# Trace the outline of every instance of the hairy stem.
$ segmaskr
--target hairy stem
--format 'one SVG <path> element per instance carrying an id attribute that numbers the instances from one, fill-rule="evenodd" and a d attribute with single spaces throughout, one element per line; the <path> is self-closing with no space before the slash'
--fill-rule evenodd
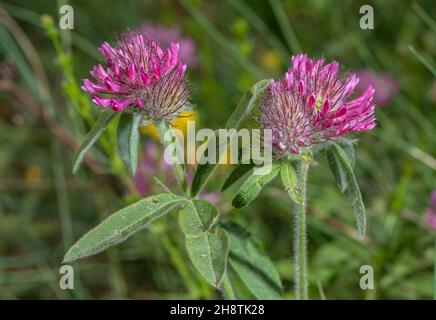
<path id="1" fill-rule="evenodd" d="M 295 225 L 294 236 L 294 250 L 295 278 L 295 291 L 296 299 L 301 300 L 308 300 L 308 282 L 307 259 L 306 219 L 306 190 L 307 176 L 309 167 L 309 163 L 305 161 L 301 161 L 298 165 L 297 169 L 298 181 L 298 185 L 301 196 L 301 203 L 295 204 L 294 211 L 294 221 Z"/>

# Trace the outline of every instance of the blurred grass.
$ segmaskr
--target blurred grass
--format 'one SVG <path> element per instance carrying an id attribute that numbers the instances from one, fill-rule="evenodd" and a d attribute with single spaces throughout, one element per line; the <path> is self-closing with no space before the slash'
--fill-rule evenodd
<path id="1" fill-rule="evenodd" d="M 374 1 L 375 30 L 359 30 L 359 8 L 365 1 L 343 1 L 339 7 L 335 1 L 235 1 L 209 2 L 198 0 L 132 1 L 70 1 L 75 11 L 75 28 L 72 32 L 56 29 L 58 3 L 38 0 L 22 4 L 12 1 L 1 1 L 0 7 L 8 13 L 0 18 L 0 62 L 7 59 L 15 66 L 17 75 L 10 80 L 38 105 L 44 116 L 60 125 L 67 135 L 77 141 L 93 122 L 95 108 L 77 86 L 99 57 L 96 46 L 128 28 L 136 28 L 146 22 L 181 26 L 184 35 L 195 40 L 199 66 L 190 70 L 189 75 L 195 89 L 194 100 L 200 114 L 200 125 L 215 128 L 222 126 L 244 91 L 263 77 L 277 77 L 285 71 L 292 53 L 303 51 L 312 56 L 339 60 L 350 70 L 370 69 L 393 74 L 401 89 L 388 106 L 377 109 L 378 127 L 372 132 L 358 135 L 356 171 L 367 207 L 369 234 L 364 242 L 358 241 L 351 209 L 346 200 L 335 188 L 333 177 L 323 169 L 327 166 L 322 158 L 310 176 L 309 201 L 309 245 L 312 297 L 321 297 L 318 287 L 322 287 L 327 299 L 428 299 L 432 297 L 433 236 L 425 227 L 422 218 L 430 191 L 436 187 L 436 118 L 435 101 L 430 101 L 428 93 L 435 80 L 436 34 L 436 4 L 432 1 Z M 110 129 L 92 155 L 99 165 L 82 170 L 77 177 L 70 174 L 73 150 L 53 133 L 44 118 L 37 118 L 22 102 L 3 89 L 0 98 L 0 298 L 206 298 L 219 297 L 195 272 L 187 259 L 174 215 L 139 234 L 113 250 L 75 265 L 77 291 L 62 291 L 58 286 L 60 262 L 67 246 L 111 212 L 138 197 L 114 153 L 114 128 Z M 276 264 L 284 281 L 285 297 L 292 298 L 292 264 L 290 258 L 290 202 L 282 191 L 272 185 L 246 211 L 231 210 L 232 189 L 225 192 L 220 206 L 225 218 L 246 224 Z M 359 267 L 365 264 L 374 265 L 376 290 L 366 292 L 359 289 Z M 43 13 L 52 16 L 55 23 L 51 30 L 40 25 Z M 214 182 L 217 189 L 225 176 L 225 168 L 221 168 Z M 249 296 L 242 284 L 235 284 L 239 291 Z"/>

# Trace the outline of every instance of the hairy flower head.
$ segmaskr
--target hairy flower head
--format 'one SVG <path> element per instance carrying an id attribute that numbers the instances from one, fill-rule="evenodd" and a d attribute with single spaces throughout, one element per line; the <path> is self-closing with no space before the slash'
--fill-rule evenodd
<path id="1" fill-rule="evenodd" d="M 109 107 L 116 111 L 120 111 L 130 107 L 135 111 L 144 113 L 145 116 L 153 120 L 161 120 L 170 121 L 178 116 L 186 107 L 190 94 L 185 77 L 186 65 L 179 60 L 179 43 L 171 43 L 169 48 L 164 51 L 156 41 L 148 39 L 144 34 L 135 32 L 126 32 L 118 41 L 114 47 L 107 43 L 103 43 L 98 49 L 105 59 L 105 63 L 94 66 L 91 73 L 95 80 L 84 79 L 82 89 L 92 94 L 92 101 L 97 105 L 103 107 Z"/>
<path id="2" fill-rule="evenodd" d="M 337 138 L 344 134 L 355 131 L 359 132 L 369 130 L 375 127 L 376 123 L 374 112 L 373 96 L 374 92 L 373 86 L 369 86 L 362 95 L 353 99 L 352 94 L 359 80 L 355 74 L 340 74 L 340 66 L 338 62 L 334 61 L 328 64 L 324 64 L 324 59 L 312 60 L 304 54 L 299 54 L 291 58 L 292 65 L 282 79 L 277 81 L 271 80 L 264 96 L 261 108 L 261 114 L 257 121 L 265 128 L 272 130 L 272 137 L 273 149 L 276 155 L 282 156 L 290 152 L 298 154 L 302 148 Z"/>

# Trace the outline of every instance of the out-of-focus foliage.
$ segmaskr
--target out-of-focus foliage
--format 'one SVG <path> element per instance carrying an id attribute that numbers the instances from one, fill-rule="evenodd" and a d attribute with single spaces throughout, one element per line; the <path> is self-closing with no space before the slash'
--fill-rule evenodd
<path id="1" fill-rule="evenodd" d="M 374 30 L 361 30 L 359 9 L 366 1 L 286 1 L 205 1 L 197 0 L 133 1 L 69 1 L 74 9 L 74 31 L 58 30 L 59 7 L 68 1 L 0 1 L 0 248 L 0 298 L 216 298 L 220 295 L 200 277 L 188 260 L 184 240 L 173 212 L 121 245 L 102 254 L 75 264 L 75 290 L 65 291 L 59 288 L 59 267 L 66 250 L 83 234 L 109 214 L 145 195 L 162 192 L 160 184 L 145 174 L 147 170 L 167 184 L 174 183 L 161 160 L 161 151 L 149 129 L 140 138 L 145 159 L 137 163 L 144 181 L 132 181 L 116 151 L 116 122 L 106 130 L 77 176 L 70 174 L 76 146 L 96 119 L 96 108 L 78 86 L 98 58 L 98 45 L 129 28 L 134 29 L 145 23 L 179 28 L 181 33 L 195 44 L 196 64 L 188 70 L 197 109 L 197 127 L 222 128 L 244 92 L 260 79 L 280 76 L 286 69 L 291 55 L 301 50 L 312 56 L 339 60 L 351 71 L 371 70 L 391 75 L 400 87 L 389 103 L 377 109 L 378 127 L 363 135 L 356 147 L 355 170 L 367 210 L 367 237 L 361 242 L 356 230 L 352 207 L 344 200 L 324 162 L 312 171 L 309 180 L 309 227 L 310 297 L 319 297 L 318 286 L 322 287 L 328 299 L 429 299 L 432 295 L 433 235 L 425 226 L 422 217 L 430 191 L 436 187 L 436 90 L 434 70 L 436 66 L 436 4 L 432 1 L 378 1 L 373 3 L 375 21 Z M 231 209 L 235 188 L 230 186 L 219 198 L 217 205 L 227 221 L 238 222 L 246 227 L 279 270 L 285 298 L 292 298 L 292 263 L 289 250 L 291 239 L 291 201 L 278 185 L 269 185 L 256 200 L 241 210 Z M 362 265 L 372 265 L 375 271 L 375 290 L 361 291 L 359 270 Z M 220 189 L 231 168 L 221 165 L 202 196 L 217 200 L 217 196 L 206 191 Z M 243 297 L 253 297 L 249 289 L 237 281 L 237 273 L 231 270 L 230 277 L 236 281 L 235 290 Z"/>

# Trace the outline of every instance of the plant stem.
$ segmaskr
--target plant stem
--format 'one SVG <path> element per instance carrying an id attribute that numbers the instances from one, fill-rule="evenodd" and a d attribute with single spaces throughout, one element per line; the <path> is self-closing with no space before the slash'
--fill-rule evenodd
<path id="1" fill-rule="evenodd" d="M 179 161 L 178 156 L 178 151 L 177 149 L 172 152 L 171 156 L 173 157 L 173 162 L 172 166 L 176 179 L 183 190 L 189 196 L 189 192 L 185 174 L 183 166 Z M 158 124 L 156 124 L 160 137 L 162 143 L 166 148 L 175 146 L 175 143 L 179 143 L 175 135 L 172 136 L 174 140 L 170 141 L 165 139 L 165 135 L 171 128 L 163 121 Z"/>
<path id="2" fill-rule="evenodd" d="M 294 242 L 295 284 L 295 291 L 296 299 L 301 300 L 308 300 L 308 283 L 307 260 L 307 250 L 306 227 L 306 187 L 309 164 L 307 161 L 302 160 L 298 165 L 297 169 L 298 183 L 299 189 L 301 196 L 301 203 L 295 205 L 294 210 L 294 221 L 295 225 Z"/>
<path id="3" fill-rule="evenodd" d="M 236 300 L 236 295 L 235 297 L 234 291 L 232 287 L 231 283 L 227 274 L 225 274 L 221 285 L 221 292 L 225 300 Z"/>
<path id="4" fill-rule="evenodd" d="M 178 249 L 173 243 L 169 235 L 167 230 L 162 227 L 162 231 L 159 231 L 159 236 L 163 244 L 165 249 L 169 255 L 171 261 L 181 277 L 189 292 L 191 296 L 195 299 L 206 298 L 203 292 L 201 292 L 192 276 L 192 274 L 187 268 L 183 258 Z"/>

